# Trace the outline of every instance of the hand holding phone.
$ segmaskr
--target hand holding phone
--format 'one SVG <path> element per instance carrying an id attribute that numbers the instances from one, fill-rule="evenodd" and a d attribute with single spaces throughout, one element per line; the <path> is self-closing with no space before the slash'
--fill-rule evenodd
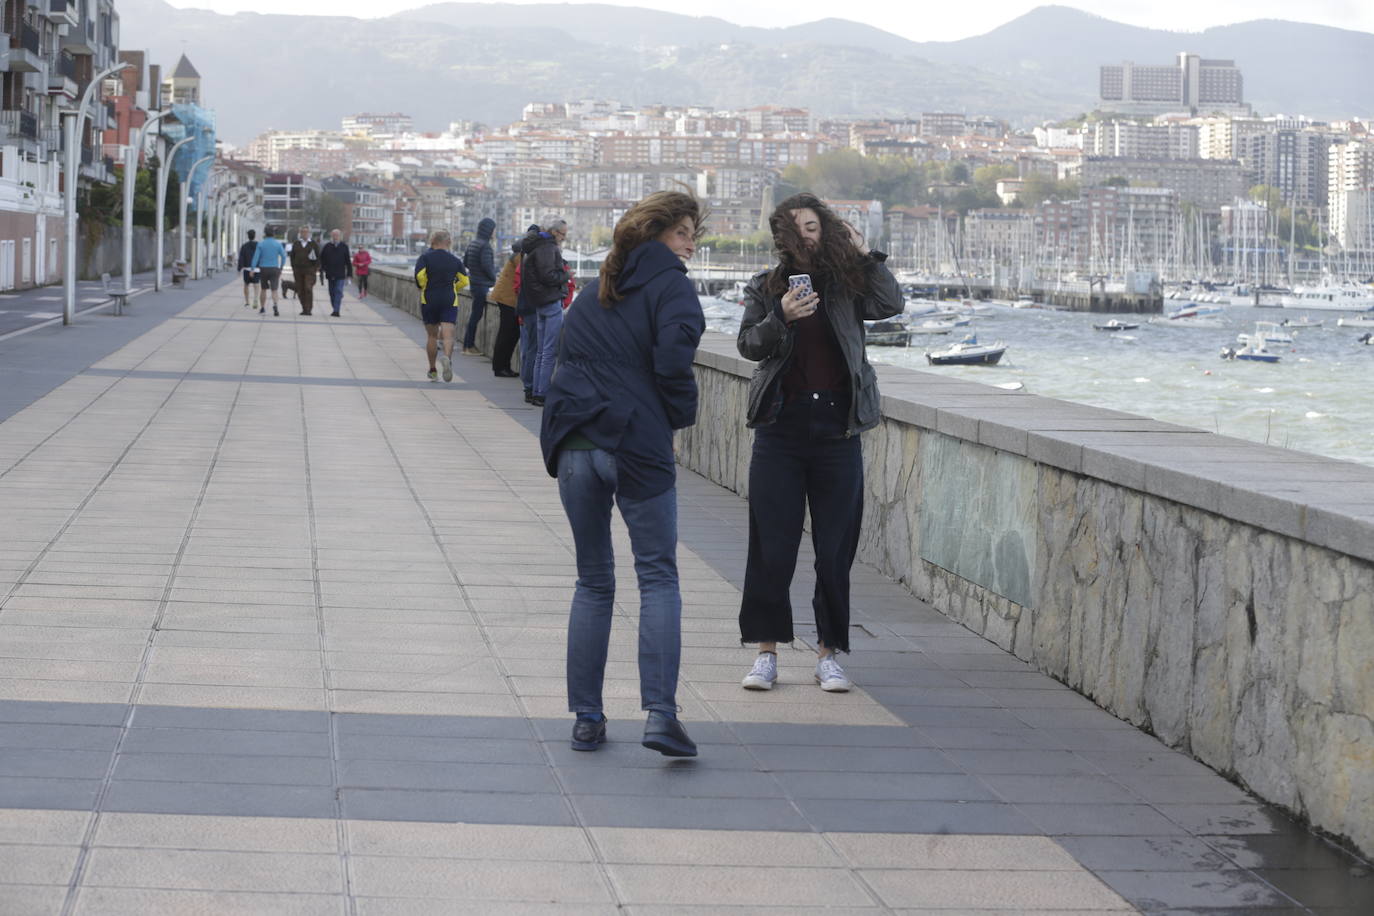
<path id="1" fill-rule="evenodd" d="M 789 289 L 782 299 L 782 306 L 785 320 L 790 323 L 814 314 L 818 306 L 819 298 L 812 288 L 811 279 L 808 274 L 795 274 L 788 277 Z"/>

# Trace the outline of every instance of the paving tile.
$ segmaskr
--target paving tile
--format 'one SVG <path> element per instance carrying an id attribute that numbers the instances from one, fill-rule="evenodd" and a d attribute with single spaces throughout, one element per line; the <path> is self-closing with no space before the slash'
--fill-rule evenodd
<path id="1" fill-rule="evenodd" d="M 828 868 L 842 867 L 844 863 L 818 834 L 796 833 L 713 830 L 678 830 L 596 827 L 589 830 L 601 860 L 609 863 L 767 867 Z"/>
<path id="2" fill-rule="evenodd" d="M 1011 805 L 989 802 L 796 799 L 795 803 L 815 829 L 830 832 L 876 832 L 934 834 L 943 833 L 973 834 L 1034 835 L 1042 832 Z"/>
<path id="3" fill-rule="evenodd" d="M 1086 835 L 1093 836 L 1159 836 L 1182 835 L 1187 831 L 1152 807 L 1136 804 L 1043 804 L 1019 803 L 1015 806 L 1045 833 L 1052 836 Z"/>
<path id="4" fill-rule="evenodd" d="M 346 916 L 348 909 L 346 898 L 341 895 L 293 893 L 260 893 L 213 891 L 190 891 L 138 888 L 88 887 L 80 889 L 74 913 L 78 916 L 186 916 L 190 914 L 213 914 L 217 916 L 253 916 L 270 912 L 279 916 Z"/>
<path id="5" fill-rule="evenodd" d="M 673 798 L 730 799 L 741 798 L 782 798 L 785 792 L 771 774 L 733 770 L 719 770 L 697 767 L 696 760 L 684 761 L 676 765 L 649 767 L 609 769 L 592 765 L 568 767 L 560 771 L 559 778 L 568 795 L 622 795 Z M 652 753 L 640 748 L 640 758 Z"/>
<path id="6" fill-rule="evenodd" d="M 348 851 L 353 855 L 474 859 L 487 861 L 503 860 L 591 862 L 594 855 L 583 830 L 571 827 L 539 826 L 517 826 L 502 824 L 391 822 L 380 821 L 352 820 L 347 822 Z"/>
<path id="7" fill-rule="evenodd" d="M 28 808 L 88 811 L 93 809 L 101 786 L 100 780 L 61 779 L 22 777 L 0 777 L 0 808 Z"/>
<path id="8" fill-rule="evenodd" d="M 421 791 L 397 789 L 344 788 L 338 792 L 344 816 L 353 819 L 396 821 L 465 822 L 472 823 L 571 826 L 574 822 L 566 801 L 561 796 L 551 793 L 539 794 L 445 791 Z"/>
<path id="9" fill-rule="evenodd" d="M 116 763 L 112 779 L 118 780 L 147 780 L 159 782 L 231 783 L 262 786 L 274 785 L 328 786 L 334 784 L 329 759 L 314 756 L 222 755 L 156 753 L 122 753 Z"/>
<path id="10" fill-rule="evenodd" d="M 334 789 L 328 786 L 289 786 L 191 782 L 187 781 L 161 782 L 138 780 L 115 780 L 110 783 L 103 804 L 103 811 L 244 816 L 334 817 L 336 808 Z"/>
<path id="11" fill-rule="evenodd" d="M 897 908 L 948 909 L 995 909 L 1017 911 L 1117 910 L 1131 913 L 1132 907 L 1091 874 L 1068 872 L 939 871 L 865 870 L 859 873 L 888 906 Z"/>
<path id="12" fill-rule="evenodd" d="M 115 887 L 279 892 L 329 894 L 342 892 L 343 887 L 341 860 L 339 856 L 281 852 L 208 851 L 177 849 L 148 850 L 117 847 L 96 847 L 90 851 L 82 884 L 91 887 Z"/>
<path id="13" fill-rule="evenodd" d="M 1099 878 L 1134 906 L 1146 911 L 1206 907 L 1227 907 L 1251 910 L 1274 907 L 1291 908 L 1295 902 L 1250 872 L 1238 869 L 1205 872 L 1097 871 Z"/>
<path id="14" fill-rule="evenodd" d="M 1213 871 L 1233 867 L 1234 863 L 1203 840 L 1187 836 L 1064 836 L 1058 838 L 1059 844 L 1090 870 L 1194 871 Z"/>
<path id="15" fill-rule="evenodd" d="M 589 863 L 503 861 L 497 867 L 485 862 L 456 859 L 379 857 L 355 855 L 350 857 L 351 887 L 360 896 L 388 896 L 454 898 L 464 900 L 478 900 L 586 903 L 611 903 L 613 899 L 597 866 Z"/>
<path id="16" fill-rule="evenodd" d="M 806 831 L 810 828 L 792 805 L 783 799 L 732 799 L 727 807 L 704 806 L 698 799 L 633 796 L 582 795 L 571 799 L 583 823 L 592 827 L 624 827 L 686 829 L 721 829 Z"/>
<path id="17" fill-rule="evenodd" d="M 69 890 L 64 883 L 58 886 L 6 884 L 0 887 L 6 912 L 21 916 L 44 916 L 61 913 Z"/>
<path id="18" fill-rule="evenodd" d="M 84 811 L 42 810 L 0 810 L 0 844 L 70 845 L 79 846 L 82 842 L 92 815 Z"/>
<path id="19" fill-rule="evenodd" d="M 335 853 L 339 852 L 338 829 L 330 819 L 209 816 L 107 812 L 101 815 L 93 841 L 94 846 L 272 852 Z"/>
<path id="20" fill-rule="evenodd" d="M 149 754 L 182 754 L 284 757 L 330 757 L 332 753 L 328 733 L 305 732 L 186 728 L 130 728 L 121 748 L 122 753 L 130 755 Z"/>
<path id="21" fill-rule="evenodd" d="M 488 764 L 400 761 L 346 760 L 339 767 L 339 786 L 347 788 L 411 789 L 416 790 L 458 790 L 466 792 L 500 792 L 520 794 L 556 793 L 558 787 L 549 768 L 543 765 L 525 765 L 509 763 Z"/>
<path id="22" fill-rule="evenodd" d="M 829 906 L 864 905 L 873 900 L 846 870 L 836 868 L 771 866 L 766 868 L 692 864 L 628 864 L 612 863 L 606 867 L 621 899 L 630 904 L 701 904 L 715 907 L 773 905 L 786 907 L 804 905 Z"/>
<path id="23" fill-rule="evenodd" d="M 789 796 L 810 799 L 827 799 L 997 801 L 997 797 L 975 778 L 960 774 L 934 773 L 869 773 L 795 772 L 776 773 L 776 779 Z"/>
<path id="24" fill-rule="evenodd" d="M 779 771 L 809 771 L 835 773 L 961 773 L 959 767 L 940 751 L 923 747 L 871 747 L 859 748 L 823 746 L 819 747 L 773 745 L 753 748 L 753 754 L 764 769 Z"/>
<path id="25" fill-rule="evenodd" d="M 80 850 L 79 845 L 34 845 L 0 844 L 0 910 L 8 892 L 5 885 L 23 884 L 67 885 L 72 878 Z"/>

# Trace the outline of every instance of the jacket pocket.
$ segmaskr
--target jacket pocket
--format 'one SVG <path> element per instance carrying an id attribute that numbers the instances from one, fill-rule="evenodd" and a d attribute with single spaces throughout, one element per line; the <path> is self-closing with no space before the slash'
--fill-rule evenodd
<path id="1" fill-rule="evenodd" d="M 747 423 L 751 426 L 768 421 L 770 413 L 768 399 L 776 373 L 773 364 L 774 360 L 765 360 L 756 367 L 751 378 L 748 394 L 746 414 Z"/>
<path id="2" fill-rule="evenodd" d="M 856 419 L 859 427 L 865 429 L 877 424 L 880 418 L 880 396 L 875 372 L 871 365 L 864 361 L 859 375 L 860 381 L 856 401 Z"/>

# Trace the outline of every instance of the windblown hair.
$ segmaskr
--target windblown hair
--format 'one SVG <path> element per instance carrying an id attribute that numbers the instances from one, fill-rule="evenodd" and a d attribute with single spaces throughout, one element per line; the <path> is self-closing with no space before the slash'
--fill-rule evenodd
<path id="1" fill-rule="evenodd" d="M 843 285 L 852 295 L 867 292 L 867 260 L 853 243 L 845 223 L 819 198 L 807 191 L 789 197 L 779 203 L 768 219 L 779 264 L 768 277 L 767 290 L 771 295 L 781 296 L 788 291 L 788 275 L 805 272 L 818 272 Z M 794 222 L 794 211 L 807 208 L 814 210 L 821 224 L 821 237 L 819 247 L 808 254 Z"/>
<path id="2" fill-rule="evenodd" d="M 706 208 L 690 193 L 674 191 L 660 191 L 649 195 L 629 209 L 616 224 L 613 234 L 612 247 L 601 266 L 598 298 L 603 308 L 610 308 L 624 297 L 617 290 L 618 280 L 629 254 L 640 245 L 655 238 L 687 216 L 693 221 L 695 238 L 700 238 L 705 230 Z"/>
<path id="3" fill-rule="evenodd" d="M 428 243 L 430 248 L 448 248 L 452 242 L 452 234 L 447 230 L 439 229 L 433 231 L 429 237 Z"/>

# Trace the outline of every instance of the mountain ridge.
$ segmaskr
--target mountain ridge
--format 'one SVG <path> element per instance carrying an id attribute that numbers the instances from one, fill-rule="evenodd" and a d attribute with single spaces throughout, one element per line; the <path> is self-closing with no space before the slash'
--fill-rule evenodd
<path id="1" fill-rule="evenodd" d="M 205 78 L 205 95 L 226 138 L 239 144 L 268 128 L 335 127 L 343 115 L 364 110 L 406 110 L 421 130 L 437 130 L 460 118 L 498 124 L 516 120 L 526 101 L 602 97 L 626 102 L 739 108 L 768 103 L 809 107 L 820 116 L 895 117 L 944 110 L 993 115 L 1024 124 L 1076 114 L 1095 106 L 1098 65 L 1126 59 L 1163 64 L 1184 50 L 1236 60 L 1246 78 L 1246 97 L 1264 111 L 1327 117 L 1374 116 L 1374 34 L 1278 20 L 1257 20 L 1190 33 L 1143 29 L 1063 6 L 1038 7 L 979 36 L 948 42 L 914 42 L 876 27 L 835 18 L 779 28 L 739 27 L 722 19 L 606 5 L 446 3 L 369 19 L 177 9 L 160 0 L 120 0 L 124 47 L 147 49 L 167 67 L 185 50 Z M 259 91 L 263 83 L 316 88 L 315 94 Z M 1089 50 L 1065 55 L 1064 46 Z"/>

